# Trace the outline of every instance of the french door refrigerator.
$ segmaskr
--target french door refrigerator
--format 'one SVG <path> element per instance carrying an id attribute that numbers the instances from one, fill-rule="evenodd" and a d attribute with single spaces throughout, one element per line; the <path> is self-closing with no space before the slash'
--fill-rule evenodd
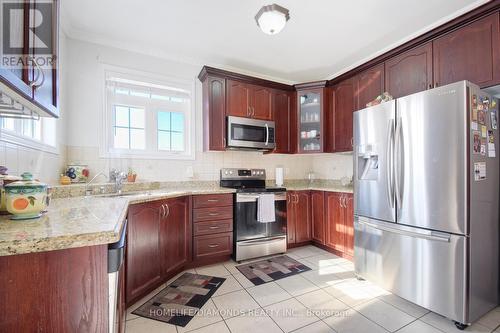
<path id="1" fill-rule="evenodd" d="M 456 83 L 429 90 L 354 112 L 354 159 L 355 269 L 357 275 L 375 283 L 399 296 L 453 320 L 459 329 L 474 321 L 496 306 L 498 302 L 499 238 L 498 206 L 499 174 L 497 115 L 498 102 L 470 82 L 461 81 Z"/>

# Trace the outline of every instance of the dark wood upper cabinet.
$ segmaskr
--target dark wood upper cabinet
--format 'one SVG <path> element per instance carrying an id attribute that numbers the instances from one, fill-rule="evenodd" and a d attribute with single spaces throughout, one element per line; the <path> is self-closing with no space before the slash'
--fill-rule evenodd
<path id="1" fill-rule="evenodd" d="M 326 124 L 327 120 L 326 115 L 328 107 L 328 97 L 326 85 L 326 81 L 320 81 L 304 84 L 296 85 L 297 93 L 297 105 L 295 122 L 296 126 L 297 153 L 319 153 L 325 151 L 326 133 Z"/>
<path id="2" fill-rule="evenodd" d="M 227 115 L 233 116 L 244 117 L 266 120 L 272 120 L 272 89 L 253 85 L 238 81 L 228 80 L 227 83 L 227 93 L 226 91 L 227 100 L 226 109 Z"/>
<path id="3" fill-rule="evenodd" d="M 436 86 L 440 86 L 462 80 L 468 80 L 482 87 L 487 87 L 500 83 L 500 45 L 499 12 L 492 14 L 449 33 L 438 38 L 433 41 L 434 77 L 434 82 Z"/>
<path id="4" fill-rule="evenodd" d="M 226 114 L 231 116 L 246 117 L 250 117 L 252 112 L 251 108 L 252 90 L 252 86 L 248 84 L 239 81 L 227 80 L 226 96 L 227 100 L 226 105 Z"/>
<path id="5" fill-rule="evenodd" d="M 256 119 L 267 120 L 273 120 L 272 103 L 272 89 L 265 87 L 256 86 L 252 86 L 252 102 L 251 106 L 252 110 L 251 117 Z"/>
<path id="6" fill-rule="evenodd" d="M 374 66 L 360 73 L 354 77 L 354 90 L 355 106 L 355 110 L 359 110 L 365 108 L 367 103 L 372 101 L 384 92 L 384 63 Z"/>
<path id="7" fill-rule="evenodd" d="M 129 305 L 156 287 L 162 280 L 163 271 L 161 261 L 164 254 L 162 250 L 161 237 L 162 222 L 161 213 L 161 204 L 157 202 L 143 204 L 131 205 L 128 214 L 127 251 L 126 265 L 127 269 L 126 290 L 126 298 Z"/>
<path id="8" fill-rule="evenodd" d="M 163 262 L 164 266 L 164 274 L 167 275 L 178 270 L 191 261 L 191 249 L 192 233 L 191 229 L 189 197 L 182 197 L 171 199 L 164 201 L 165 208 L 166 212 L 161 225 L 161 237 L 163 253 L 162 257 L 167 260 Z M 162 262 L 160 257 L 160 262 Z"/>
<path id="9" fill-rule="evenodd" d="M 37 113 L 54 117 L 59 117 L 58 100 L 58 59 L 59 47 L 58 43 L 59 33 L 59 0 L 43 1 L 35 0 L 21 2 L 24 15 L 17 16 L 12 15 L 13 20 L 11 36 L 18 36 L 22 45 L 17 52 L 22 53 L 21 59 L 25 66 L 6 66 L 0 63 L 0 81 L 16 92 L 19 96 L 28 101 L 29 108 Z M 42 18 L 43 22 L 51 22 L 51 27 L 44 24 L 34 26 L 34 15 L 41 6 L 51 6 L 51 10 L 42 10 L 44 17 Z M 40 46 L 35 47 L 34 40 L 41 40 L 48 48 L 43 50 Z M 15 60 L 17 55 L 6 55 Z M 36 39 L 30 36 L 35 35 Z"/>
<path id="10" fill-rule="evenodd" d="M 327 152 L 339 152 L 352 151 L 353 123 L 354 101 L 354 85 L 352 79 L 348 79 L 339 83 L 330 89 L 331 98 L 327 129 L 328 135 L 327 139 L 328 145 Z"/>
<path id="11" fill-rule="evenodd" d="M 312 236 L 312 240 L 320 244 L 325 245 L 325 236 L 324 213 L 325 213 L 324 208 L 324 191 L 311 191 L 311 220 Z"/>
<path id="12" fill-rule="evenodd" d="M 225 151 L 226 129 L 226 97 L 226 80 L 223 78 L 208 76 L 202 81 L 203 99 L 203 121 L 204 151 Z"/>
<path id="13" fill-rule="evenodd" d="M 433 70 L 432 43 L 429 42 L 420 46 L 403 53 L 390 59 L 385 62 L 385 91 L 395 98 L 401 97 L 432 88 L 433 82 Z"/>
<path id="14" fill-rule="evenodd" d="M 275 90 L 273 93 L 272 100 L 273 112 L 275 120 L 275 130 L 276 148 L 274 149 L 274 153 L 290 153 L 290 120 L 291 112 L 292 94 L 288 92 L 284 91 L 279 91 Z"/>

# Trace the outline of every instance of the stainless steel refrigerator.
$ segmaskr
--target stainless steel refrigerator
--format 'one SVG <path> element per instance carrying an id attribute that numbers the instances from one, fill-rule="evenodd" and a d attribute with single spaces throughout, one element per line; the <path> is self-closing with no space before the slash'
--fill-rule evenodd
<path id="1" fill-rule="evenodd" d="M 355 270 L 358 276 L 373 282 L 401 297 L 451 319 L 460 328 L 475 321 L 498 304 L 499 238 L 499 167 L 498 148 L 499 142 L 497 126 L 498 102 L 469 81 L 460 82 L 418 93 L 358 111 L 354 113 L 354 160 Z"/>

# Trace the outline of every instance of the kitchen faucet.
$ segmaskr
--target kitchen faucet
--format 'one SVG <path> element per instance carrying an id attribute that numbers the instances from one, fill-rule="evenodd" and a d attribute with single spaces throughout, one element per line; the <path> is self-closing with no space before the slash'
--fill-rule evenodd
<path id="1" fill-rule="evenodd" d="M 93 194 L 92 189 L 90 189 L 88 188 L 91 183 L 99 176 L 101 175 L 107 178 L 106 174 L 102 171 L 98 173 L 90 180 L 90 181 L 85 184 L 85 196 L 89 196 Z"/>
<path id="2" fill-rule="evenodd" d="M 127 178 L 127 174 L 125 172 L 121 172 L 115 169 L 112 169 L 109 174 L 109 177 L 110 181 L 114 181 L 114 187 L 115 193 L 121 194 L 122 190 L 123 180 Z"/>

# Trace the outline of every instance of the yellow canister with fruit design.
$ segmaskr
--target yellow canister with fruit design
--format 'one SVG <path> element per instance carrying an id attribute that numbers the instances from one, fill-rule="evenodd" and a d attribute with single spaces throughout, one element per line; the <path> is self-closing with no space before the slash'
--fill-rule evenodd
<path id="1" fill-rule="evenodd" d="M 4 186 L 6 198 L 6 205 L 7 211 L 13 215 L 12 219 L 29 219 L 36 218 L 41 216 L 41 212 L 45 210 L 47 199 L 47 191 L 48 185 L 34 180 L 31 173 L 26 172 L 21 175 L 22 180 L 14 182 Z"/>

